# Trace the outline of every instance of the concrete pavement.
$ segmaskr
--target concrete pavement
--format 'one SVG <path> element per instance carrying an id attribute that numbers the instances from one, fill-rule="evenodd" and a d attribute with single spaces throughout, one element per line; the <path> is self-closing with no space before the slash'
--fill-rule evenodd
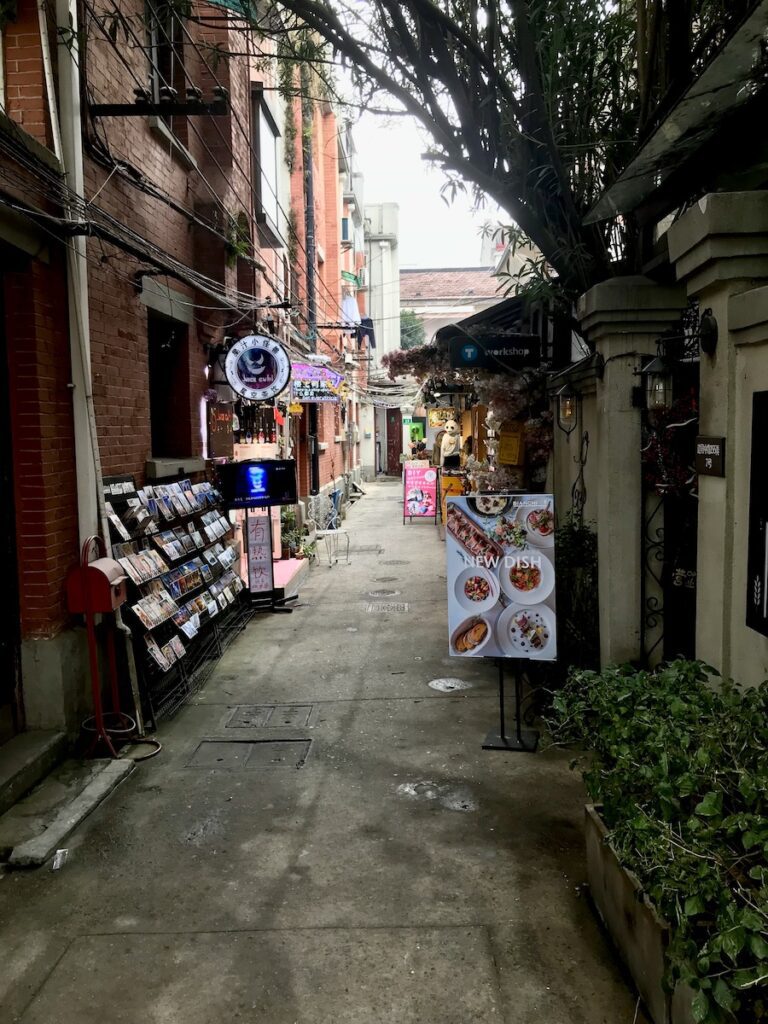
<path id="1" fill-rule="evenodd" d="M 69 859 L 60 871 L 10 872 L 0 879 L 0 1020 L 36 1024 L 212 1024 L 232 1020 L 268 1024 L 484 1024 L 633 1024 L 636 1003 L 580 889 L 584 876 L 581 824 L 584 793 L 560 751 L 514 755 L 481 751 L 482 736 L 495 724 L 495 667 L 447 657 L 444 548 L 432 523 L 401 524 L 399 483 L 381 482 L 354 507 L 346 523 L 352 534 L 352 565 L 316 565 L 293 615 L 259 616 L 226 654 L 201 695 L 161 730 L 162 755 L 144 764 L 69 838 Z M 472 687 L 450 693 L 429 688 L 430 679 L 458 676 Z M 302 709 L 276 709 L 267 720 L 263 705 L 302 705 Z M 294 741 L 269 748 L 264 740 Z"/>

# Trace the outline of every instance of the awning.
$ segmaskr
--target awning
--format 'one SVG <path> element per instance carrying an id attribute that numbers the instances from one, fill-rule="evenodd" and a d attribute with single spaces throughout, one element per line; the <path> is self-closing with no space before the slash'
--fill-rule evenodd
<path id="1" fill-rule="evenodd" d="M 667 180 L 708 143 L 714 139 L 727 120 L 738 114 L 761 93 L 765 93 L 766 83 L 761 71 L 768 30 L 768 0 L 762 0 L 643 145 L 618 179 L 603 195 L 584 219 L 585 224 L 595 223 L 636 209 L 663 187 Z M 762 132 L 760 123 L 755 121 L 754 132 Z M 696 184 L 688 181 L 689 190 Z"/>
<path id="2" fill-rule="evenodd" d="M 497 336 L 520 333 L 524 311 L 524 298 L 514 297 L 502 301 L 469 317 L 439 329 L 434 337 L 437 342 L 444 343 L 458 334 L 467 334 L 474 337 Z"/>
<path id="3" fill-rule="evenodd" d="M 205 0 L 208 4 L 230 10 L 239 16 L 251 20 L 256 20 L 256 11 L 254 3 L 250 0 Z"/>

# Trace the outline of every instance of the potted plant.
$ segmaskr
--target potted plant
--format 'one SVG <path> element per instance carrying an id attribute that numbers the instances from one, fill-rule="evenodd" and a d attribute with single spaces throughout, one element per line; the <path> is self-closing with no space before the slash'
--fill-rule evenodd
<path id="1" fill-rule="evenodd" d="M 588 867 L 593 898 L 633 974 L 656 1024 L 716 1024 L 768 1020 L 768 684 L 743 692 L 700 662 L 676 661 L 650 672 L 625 666 L 602 671 L 576 670 L 554 700 L 553 734 L 559 742 L 576 743 L 591 750 L 583 767 L 584 781 L 597 809 L 588 812 Z"/>

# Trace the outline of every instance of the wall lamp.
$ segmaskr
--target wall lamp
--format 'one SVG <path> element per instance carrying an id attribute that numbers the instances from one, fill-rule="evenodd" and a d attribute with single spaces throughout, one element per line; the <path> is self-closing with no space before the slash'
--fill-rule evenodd
<path id="1" fill-rule="evenodd" d="M 566 383 L 557 393 L 557 420 L 559 429 L 568 436 L 576 429 L 578 418 L 578 407 L 579 393 L 570 383 Z"/>

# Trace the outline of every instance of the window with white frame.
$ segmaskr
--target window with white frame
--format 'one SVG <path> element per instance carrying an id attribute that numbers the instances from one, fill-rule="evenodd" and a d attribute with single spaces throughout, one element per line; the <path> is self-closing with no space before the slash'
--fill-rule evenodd
<path id="1" fill-rule="evenodd" d="M 254 158 L 253 179 L 254 208 L 262 245 L 269 247 L 280 247 L 284 244 L 279 232 L 280 217 L 279 184 L 279 142 L 280 134 L 275 121 L 265 101 L 263 91 L 257 85 L 252 88 L 252 125 Z"/>

